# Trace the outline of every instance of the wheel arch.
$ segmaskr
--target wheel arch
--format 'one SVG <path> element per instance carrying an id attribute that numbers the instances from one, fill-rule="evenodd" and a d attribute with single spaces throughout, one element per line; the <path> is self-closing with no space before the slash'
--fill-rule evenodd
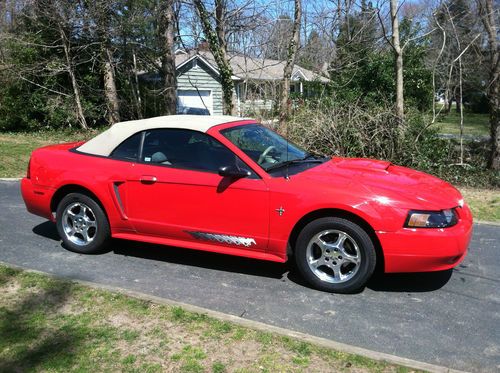
<path id="1" fill-rule="evenodd" d="M 357 224 L 367 232 L 373 243 L 375 248 L 377 261 L 375 272 L 383 272 L 385 267 L 384 264 L 384 257 L 381 244 L 372 226 L 363 218 L 349 211 L 337 208 L 323 208 L 308 213 L 301 218 L 294 226 L 289 236 L 287 248 L 287 255 L 290 256 L 294 254 L 295 248 L 295 244 L 300 233 L 305 226 L 316 219 L 327 217 L 336 217 L 343 218 Z"/>
<path id="2" fill-rule="evenodd" d="M 71 193 L 80 193 L 85 195 L 94 200 L 101 207 L 105 214 L 107 219 L 109 220 L 109 216 L 105 207 L 98 196 L 88 188 L 78 184 L 67 184 L 58 188 L 52 197 L 50 205 L 51 212 L 54 213 L 57 209 L 58 205 L 65 196 Z"/>

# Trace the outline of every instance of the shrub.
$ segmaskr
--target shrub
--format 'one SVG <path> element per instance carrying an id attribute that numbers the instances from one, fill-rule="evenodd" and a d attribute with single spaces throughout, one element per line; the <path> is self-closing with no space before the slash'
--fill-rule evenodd
<path id="1" fill-rule="evenodd" d="M 426 167 L 440 161 L 445 151 L 445 141 L 438 138 L 435 131 L 426 127 L 421 115 L 413 112 L 408 113 L 404 126 L 399 127 L 392 107 L 387 105 L 365 106 L 352 103 L 328 101 L 314 103 L 308 103 L 296 111 L 288 126 L 288 136 L 294 141 L 299 143 L 314 152 L 331 155 L 385 159 L 403 165 L 415 167 L 421 165 Z"/>
<path id="2" fill-rule="evenodd" d="M 460 154 L 456 141 L 440 138 L 436 129 L 432 128 L 426 123 L 423 115 L 415 110 L 407 109 L 405 123 L 400 127 L 390 104 L 369 106 L 324 99 L 316 102 L 308 102 L 296 110 L 285 131 L 290 140 L 301 145 L 310 151 L 331 156 L 360 157 L 381 159 L 434 174 L 451 182 L 479 186 L 500 186 L 500 176 L 485 169 L 487 146 L 473 143 L 467 145 L 465 155 L 468 166 L 456 166 Z"/>

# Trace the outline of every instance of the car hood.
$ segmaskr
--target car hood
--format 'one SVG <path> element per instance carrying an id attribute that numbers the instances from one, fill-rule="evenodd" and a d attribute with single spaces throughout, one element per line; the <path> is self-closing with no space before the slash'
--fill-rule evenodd
<path id="1" fill-rule="evenodd" d="M 310 169 L 296 176 L 302 177 L 317 186 L 338 189 L 348 193 L 359 194 L 369 192 L 379 203 L 401 208 L 431 210 L 438 210 L 455 207 L 463 204 L 462 196 L 458 190 L 448 183 L 431 175 L 404 167 L 398 166 L 386 161 L 367 159 L 335 157 L 321 165 Z"/>

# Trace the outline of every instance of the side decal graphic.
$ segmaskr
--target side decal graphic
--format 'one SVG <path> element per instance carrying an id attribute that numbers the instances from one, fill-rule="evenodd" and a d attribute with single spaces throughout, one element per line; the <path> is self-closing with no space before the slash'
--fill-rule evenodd
<path id="1" fill-rule="evenodd" d="M 187 232 L 195 238 L 201 240 L 205 240 L 228 244 L 233 245 L 249 247 L 253 245 L 256 245 L 256 241 L 252 238 L 241 237 L 228 235 L 219 234 L 206 232 L 191 232 L 189 231 Z"/>

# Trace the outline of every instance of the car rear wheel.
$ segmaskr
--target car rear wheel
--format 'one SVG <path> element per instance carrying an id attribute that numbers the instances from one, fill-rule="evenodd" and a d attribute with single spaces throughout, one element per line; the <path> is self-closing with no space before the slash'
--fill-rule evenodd
<path id="1" fill-rule="evenodd" d="M 110 238 L 110 229 L 108 220 L 103 210 L 99 204 L 87 195 L 76 193 L 70 193 L 63 198 L 58 205 L 56 213 L 56 224 L 58 232 L 66 248 L 75 252 L 89 254 L 96 253 L 104 250 Z"/>
<path id="2" fill-rule="evenodd" d="M 352 293 L 361 290 L 373 273 L 376 263 L 376 254 L 372 240 L 365 230 L 350 220 L 336 217 L 328 217 L 315 220 L 305 226 L 299 235 L 296 243 L 295 258 L 298 270 L 306 281 L 314 287 L 320 290 L 339 293 Z"/>

